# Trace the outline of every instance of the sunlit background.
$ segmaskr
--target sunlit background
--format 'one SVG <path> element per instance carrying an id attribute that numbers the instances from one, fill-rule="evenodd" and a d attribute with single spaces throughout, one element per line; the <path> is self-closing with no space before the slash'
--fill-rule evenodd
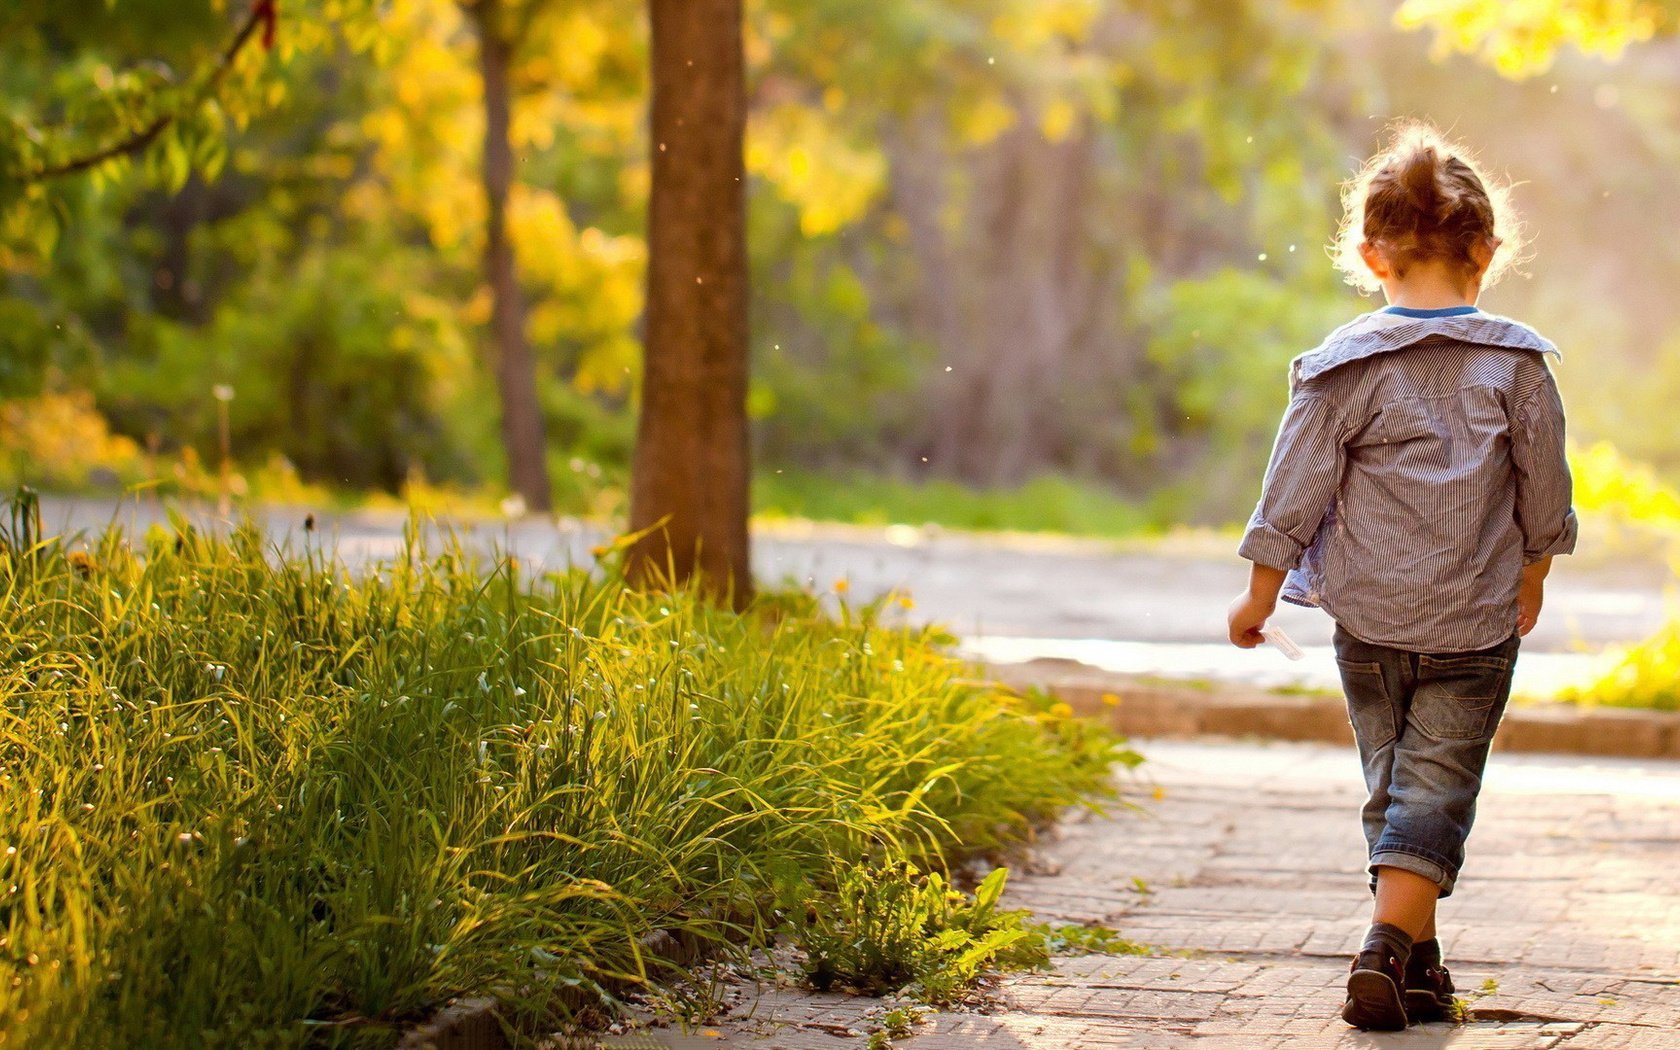
<path id="1" fill-rule="evenodd" d="M 1537 324 L 1565 350 L 1560 376 L 1579 444 L 1604 440 L 1669 481 L 1680 479 L 1680 442 L 1669 423 L 1680 389 L 1676 167 L 1680 162 L 1680 67 L 1672 41 L 1640 41 L 1611 61 L 1566 46 L 1552 63 L 1448 54 L 1438 33 L 1380 1 L 1111 3 L 1094 0 L 908 0 L 890 5 L 772 0 L 748 4 L 756 507 L 801 515 L 1108 531 L 1239 520 L 1251 504 L 1284 390 L 1284 364 L 1335 323 L 1367 307 L 1326 265 L 1338 186 L 1394 117 L 1432 119 L 1508 177 L 1533 238 L 1533 260 L 1483 304 Z M 485 342 L 482 78 L 472 26 L 456 0 L 378 4 L 286 4 L 277 53 L 244 55 L 217 128 L 187 128 L 141 163 L 120 165 L 11 204 L 0 266 L 2 480 L 107 488 L 154 477 L 190 490 L 217 455 L 214 384 L 231 385 L 231 444 L 246 491 L 281 499 L 317 487 L 350 493 L 438 487 L 495 495 L 504 475 Z M 634 4 L 544 3 L 517 33 L 513 133 L 519 168 L 510 209 L 559 510 L 580 515 L 620 512 L 636 393 L 647 185 L 645 15 Z M 82 3 L 7 28 L 0 92 L 42 122 L 78 115 L 38 100 L 121 79 L 140 92 L 161 61 L 184 71 L 219 45 L 220 2 Z"/>
<path id="2" fill-rule="evenodd" d="M 1340 322 L 1370 307 L 1328 265 L 1341 184 L 1397 118 L 1432 120 L 1514 185 L 1532 256 L 1482 304 L 1534 324 L 1558 343 L 1589 557 L 1661 554 L 1679 522 L 1680 246 L 1680 63 L 1671 9 L 1639 2 L 1491 4 L 1470 0 L 1122 3 L 1105 0 L 755 0 L 746 5 L 754 507 L 761 521 L 782 518 L 1127 535 L 1240 523 L 1252 506 L 1285 392 L 1286 362 Z M 640 372 L 649 161 L 646 11 L 610 0 L 528 0 L 507 6 L 499 30 L 513 55 L 505 80 L 486 81 L 476 7 L 456 0 L 303 0 L 282 4 L 275 50 L 242 49 L 207 103 L 140 151 L 69 178 L 6 183 L 0 230 L 0 481 L 67 493 L 148 492 L 318 506 L 397 505 L 493 514 L 509 494 L 484 272 L 486 88 L 509 95 L 516 170 L 508 207 L 556 512 L 622 528 Z M 0 18 L 0 87 L 10 127 L 0 161 L 12 175 L 141 127 L 213 67 L 246 6 L 219 0 L 16 0 Z"/>

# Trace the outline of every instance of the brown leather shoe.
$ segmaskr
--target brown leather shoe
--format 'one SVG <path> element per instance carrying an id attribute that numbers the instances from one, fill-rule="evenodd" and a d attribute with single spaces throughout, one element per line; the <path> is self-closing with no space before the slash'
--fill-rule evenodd
<path id="1" fill-rule="evenodd" d="M 1456 1019 L 1458 1011 L 1458 1001 L 1454 995 L 1455 989 L 1448 971 L 1443 963 L 1432 967 L 1427 967 L 1416 973 L 1408 972 L 1404 984 L 1405 1012 L 1413 1023 L 1422 1023 Z"/>
<path id="2" fill-rule="evenodd" d="M 1367 950 L 1360 952 L 1351 965 L 1347 986 L 1348 996 L 1342 1011 L 1342 1018 L 1350 1025 L 1369 1030 L 1402 1030 L 1407 1027 L 1408 1019 L 1404 994 L 1404 973 L 1400 960 L 1386 950 Z"/>

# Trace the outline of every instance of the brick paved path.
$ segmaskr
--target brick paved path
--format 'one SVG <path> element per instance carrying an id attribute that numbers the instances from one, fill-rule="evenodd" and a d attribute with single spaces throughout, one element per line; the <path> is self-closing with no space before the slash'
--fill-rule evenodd
<path id="1" fill-rule="evenodd" d="M 1680 1050 L 1680 764 L 1499 754 L 1490 768 L 1460 890 L 1441 906 L 1442 939 L 1455 980 L 1474 1008 L 1470 1024 L 1415 1026 L 1405 1033 L 1367 1034 L 1347 1028 L 1337 1017 L 1346 965 L 1369 919 L 1356 810 L 1362 796 L 1353 752 L 1323 745 L 1147 742 L 1145 811 L 1067 821 L 1042 845 L 1042 873 L 1012 876 L 1005 900 L 1047 918 L 1104 923 L 1164 951 L 1152 957 L 1091 956 L 1056 960 L 1054 971 L 1009 977 L 1000 993 L 1008 1008 L 995 1014 L 939 1014 L 893 1045 L 914 1050 L 1149 1048 L 1462 1048 L 1468 1050 Z M 751 1015 L 725 1020 L 705 1039 L 661 1033 L 657 1045 L 771 1047 L 788 1050 L 858 1047 L 879 1001 L 777 989 L 764 991 Z M 1152 784 L 1165 789 L 1159 802 L 1146 794 Z"/>

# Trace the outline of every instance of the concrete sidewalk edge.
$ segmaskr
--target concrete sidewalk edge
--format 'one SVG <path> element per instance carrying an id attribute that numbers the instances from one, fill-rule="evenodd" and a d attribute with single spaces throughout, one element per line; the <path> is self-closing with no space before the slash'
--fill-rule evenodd
<path id="1" fill-rule="evenodd" d="M 986 665 L 987 674 L 1017 691 L 1038 687 L 1070 705 L 1077 714 L 1100 719 L 1128 737 L 1243 737 L 1353 744 L 1353 736 L 1343 701 L 1336 697 L 1282 694 L 1244 686 L 1178 684 L 1111 672 L 1069 660 L 1043 659 L 1025 663 Z M 1680 758 L 1680 713 L 1622 708 L 1598 708 L 1561 704 L 1508 706 L 1495 739 L 1494 750 L 1638 758 Z"/>

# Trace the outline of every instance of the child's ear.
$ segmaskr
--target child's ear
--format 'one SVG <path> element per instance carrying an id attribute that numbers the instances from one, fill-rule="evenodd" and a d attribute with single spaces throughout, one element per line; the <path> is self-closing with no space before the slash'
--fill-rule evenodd
<path id="1" fill-rule="evenodd" d="M 1492 236 L 1473 243 L 1470 247 L 1470 257 L 1476 268 L 1476 275 L 1479 279 L 1491 265 L 1494 255 L 1502 243 L 1501 239 Z"/>
<path id="2" fill-rule="evenodd" d="M 1362 241 L 1357 248 L 1360 256 L 1368 268 L 1378 280 L 1387 280 L 1392 274 L 1392 270 L 1384 254 L 1373 244 L 1369 241 Z"/>

